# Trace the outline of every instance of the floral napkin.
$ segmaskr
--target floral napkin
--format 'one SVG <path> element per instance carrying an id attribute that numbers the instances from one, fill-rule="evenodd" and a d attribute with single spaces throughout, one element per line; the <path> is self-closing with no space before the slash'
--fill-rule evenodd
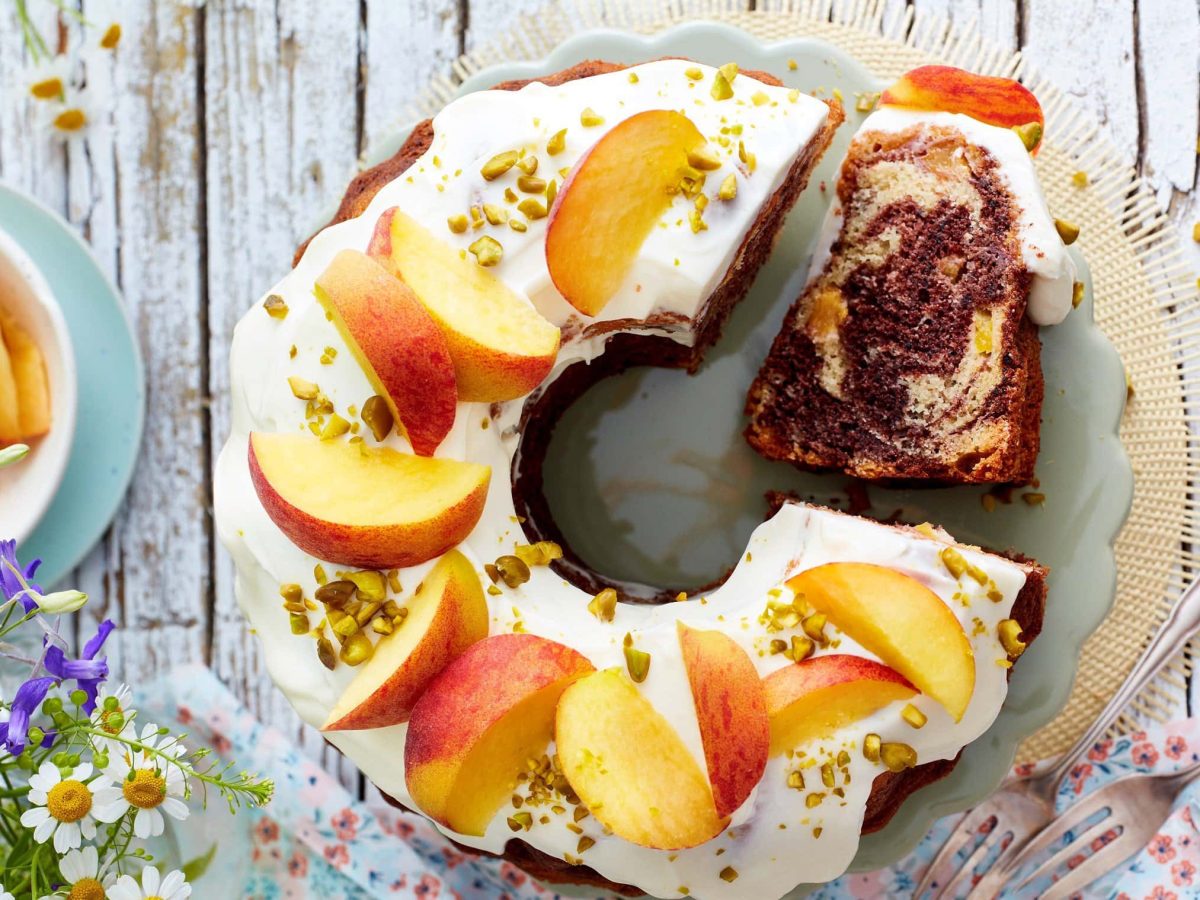
<path id="1" fill-rule="evenodd" d="M 219 801 L 175 829 L 168 852 L 202 873 L 196 880 L 198 895 L 293 900 L 363 899 L 381 897 L 459 898 L 467 900 L 545 900 L 560 896 L 506 862 L 464 853 L 452 845 L 422 818 L 397 811 L 381 801 L 362 804 L 280 733 L 259 723 L 206 668 L 186 666 L 141 692 L 138 706 L 150 720 L 166 723 L 173 721 L 247 767 L 274 778 L 278 786 L 271 806 L 233 818 Z M 1085 896 L 1118 900 L 1179 900 L 1200 896 L 1200 786 L 1198 782 L 1185 791 L 1152 843 L 1120 869 L 1090 887 Z M 1071 773 L 1058 798 L 1061 809 L 1092 789 L 1131 771 L 1174 771 L 1200 758 L 1200 720 L 1187 720 L 1099 743 Z M 956 823 L 955 816 L 940 820 L 912 854 L 889 869 L 847 876 L 817 890 L 811 897 L 828 900 L 908 896 Z M 1104 834 L 1095 845 L 1113 838 Z"/>

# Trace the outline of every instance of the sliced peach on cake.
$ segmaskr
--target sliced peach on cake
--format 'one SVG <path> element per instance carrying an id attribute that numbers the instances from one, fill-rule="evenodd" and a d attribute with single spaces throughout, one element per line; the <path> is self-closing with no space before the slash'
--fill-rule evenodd
<path id="1" fill-rule="evenodd" d="M 402 211 L 393 208 L 385 211 L 377 223 L 368 252 L 402 279 L 423 303 L 445 337 L 455 368 L 459 398 L 471 402 L 505 401 L 521 397 L 536 388 L 549 373 L 556 358 L 560 340 L 560 330 L 540 315 L 529 303 L 488 270 L 443 241 Z"/>
<path id="2" fill-rule="evenodd" d="M 807 741 L 830 737 L 839 729 L 862 719 L 898 700 L 906 700 L 916 695 L 916 688 L 898 672 L 873 660 L 847 654 L 834 654 L 813 657 L 796 664 L 788 665 L 772 673 L 763 681 L 770 720 L 770 755 L 777 755 L 796 748 Z"/>
<path id="3" fill-rule="evenodd" d="M 763 684 L 752 661 L 739 644 L 720 631 L 695 629 L 680 622 L 677 627 L 681 650 L 694 701 L 717 815 L 722 818 L 730 815 L 742 805 L 759 781 L 767 763 L 770 731 Z"/>
<path id="4" fill-rule="evenodd" d="M 542 753 L 552 738 L 556 704 L 568 684 L 594 670 L 586 658 L 568 646 L 530 634 L 499 634 L 474 644 L 437 676 L 412 710 L 404 752 L 405 780 L 412 799 L 425 814 L 458 833 L 479 836 L 512 793 L 529 759 Z"/>
<path id="5" fill-rule="evenodd" d="M 704 772 L 668 720 L 647 701 L 623 672 L 614 668 L 586 676 L 567 688 L 558 705 L 555 733 L 560 764 L 573 790 L 596 819 L 618 836 L 639 845 L 664 850 L 676 850 L 696 846 L 718 835 L 729 821 L 716 812 L 713 795 Z"/>
<path id="6" fill-rule="evenodd" d="M 1031 152 L 1039 145 L 1044 125 L 1043 111 L 1035 95 L 1017 81 L 1006 78 L 980 75 L 955 67 L 932 65 L 916 68 L 906 73 L 884 91 L 880 99 L 880 105 L 885 105 L 964 114 L 983 122 L 1001 127 L 1021 129 L 1022 138 Z"/>
<path id="7" fill-rule="evenodd" d="M 370 381 L 373 391 L 385 399 L 418 455 L 431 457 L 454 424 L 457 400 L 455 374 L 450 352 L 440 329 L 411 289 L 369 256 L 355 250 L 342 250 L 317 279 L 314 292 Z"/>
<path id="8" fill-rule="evenodd" d="M 843 562 L 827 564 L 804 571 L 788 581 L 788 587 L 859 644 L 888 664 L 947 710 L 957 721 L 961 719 L 974 693 L 975 665 L 971 643 L 954 613 L 940 597 L 922 583 L 902 572 L 872 564 Z"/>
<path id="9" fill-rule="evenodd" d="M 440 559 L 405 605 L 409 613 L 398 628 L 379 640 L 370 659 L 360 668 L 331 711 L 322 730 L 328 731 L 379 728 L 407 721 L 415 704 L 433 678 L 470 646 L 488 635 L 488 608 L 479 577 L 469 560 L 457 550 L 452 550 Z"/>
<path id="10" fill-rule="evenodd" d="M 547 267 L 557 289 L 570 304 L 589 317 L 598 314 L 620 288 L 648 235 L 671 205 L 690 155 L 706 142 L 702 134 L 684 114 L 671 110 L 648 110 L 624 119 L 596 142 L 574 166 L 557 195 L 549 216 L 545 244 Z"/>
<path id="11" fill-rule="evenodd" d="M 372 448 L 340 441 L 322 441 L 305 434 L 250 434 L 249 463 L 252 482 L 268 516 L 295 545 L 321 560 L 364 568 L 387 569 L 415 565 L 437 557 L 464 540 L 482 516 L 491 473 L 488 466 L 454 460 L 420 457 L 385 447 Z"/>

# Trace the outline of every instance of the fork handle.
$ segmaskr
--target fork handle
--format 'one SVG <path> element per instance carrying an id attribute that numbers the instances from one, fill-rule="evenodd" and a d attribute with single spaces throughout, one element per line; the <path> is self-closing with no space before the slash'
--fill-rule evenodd
<path id="1" fill-rule="evenodd" d="M 1196 580 L 1183 592 L 1123 683 L 1091 726 L 1043 777 L 1057 789 L 1071 768 L 1109 729 L 1132 699 L 1157 675 L 1171 657 L 1182 648 L 1188 639 L 1200 629 L 1200 580 Z"/>

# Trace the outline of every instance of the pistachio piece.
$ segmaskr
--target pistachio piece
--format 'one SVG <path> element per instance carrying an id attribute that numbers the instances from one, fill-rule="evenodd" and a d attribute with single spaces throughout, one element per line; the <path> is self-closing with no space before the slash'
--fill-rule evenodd
<path id="1" fill-rule="evenodd" d="M 321 430 L 319 435 L 321 440 L 330 440 L 345 434 L 350 431 L 350 424 L 346 419 L 335 413 L 329 418 L 324 426 Z"/>
<path id="2" fill-rule="evenodd" d="M 577 853 L 582 854 L 595 845 L 595 839 L 585 835 L 580 837 L 577 846 Z"/>
<path id="3" fill-rule="evenodd" d="M 1078 225 L 1066 220 L 1055 218 L 1054 222 L 1056 230 L 1065 245 L 1071 245 L 1076 241 L 1080 233 L 1080 229 Z"/>
<path id="4" fill-rule="evenodd" d="M 523 192 L 533 194 L 541 194 L 545 192 L 546 186 L 545 180 L 535 175 L 520 175 L 517 182 L 518 188 Z"/>
<path id="5" fill-rule="evenodd" d="M 378 616 L 371 621 L 372 630 L 383 636 L 393 633 L 394 627 L 390 619 L 380 616 Z"/>
<path id="6" fill-rule="evenodd" d="M 1021 495 L 1022 501 L 1029 506 L 1039 506 L 1044 505 L 1046 498 L 1046 494 L 1039 492 L 1027 492 Z"/>
<path id="7" fill-rule="evenodd" d="M 263 301 L 263 307 L 270 317 L 281 320 L 287 317 L 289 309 L 282 296 L 272 293 Z"/>
<path id="8" fill-rule="evenodd" d="M 791 639 L 790 656 L 794 662 L 801 662 L 811 657 L 815 650 L 815 646 L 814 641 L 805 636 L 799 635 L 793 635 Z"/>
<path id="9" fill-rule="evenodd" d="M 630 646 L 624 646 L 624 654 L 627 668 L 630 678 L 636 683 L 644 682 L 648 674 L 651 661 L 651 657 L 649 653 Z"/>
<path id="10" fill-rule="evenodd" d="M 1081 303 L 1084 297 L 1085 287 L 1083 282 L 1073 282 L 1072 295 L 1072 307 L 1077 308 Z"/>
<path id="11" fill-rule="evenodd" d="M 901 711 L 901 718 L 908 724 L 914 728 L 919 729 L 923 727 L 927 722 L 927 716 L 913 704 L 909 703 Z"/>
<path id="12" fill-rule="evenodd" d="M 728 201 L 732 200 L 736 197 L 737 189 L 737 185 L 736 176 L 731 173 L 722 182 L 718 190 L 718 198 L 723 201 Z"/>
<path id="13" fill-rule="evenodd" d="M 863 750 L 863 754 L 866 759 L 871 762 L 879 762 L 882 743 L 879 735 L 874 733 L 869 733 L 864 737 Z"/>
<path id="14" fill-rule="evenodd" d="M 1026 648 L 1027 644 L 1019 639 L 1023 629 L 1015 619 L 1006 619 L 998 623 L 997 630 L 998 638 L 1003 648 L 1009 657 L 1014 659 L 1020 657 Z"/>
<path id="15" fill-rule="evenodd" d="M 537 170 L 539 162 L 537 155 L 529 154 L 518 161 L 516 165 L 524 174 L 533 175 Z"/>
<path id="16" fill-rule="evenodd" d="M 796 770 L 789 773 L 787 781 L 788 788 L 802 790 L 805 786 L 805 781 L 802 772 L 798 770 Z"/>
<path id="17" fill-rule="evenodd" d="M 547 210 L 540 200 L 530 197 L 523 200 L 518 204 L 518 208 L 528 219 L 533 220 L 544 218 L 547 214 Z"/>
<path id="18" fill-rule="evenodd" d="M 555 560 L 562 558 L 563 553 L 561 546 L 552 541 L 540 541 L 530 545 L 524 545 L 518 544 L 514 546 L 514 554 L 529 566 L 544 566 Z"/>
<path id="19" fill-rule="evenodd" d="M 720 70 L 715 74 L 710 93 L 713 99 L 719 101 L 727 100 L 733 97 L 733 91 L 729 81 Z"/>
<path id="20" fill-rule="evenodd" d="M 881 96 L 879 92 L 856 92 L 855 110 L 860 113 L 867 113 L 873 110 L 878 101 Z"/>
<path id="21" fill-rule="evenodd" d="M 567 129 L 563 128 L 550 137 L 547 143 L 546 148 L 548 155 L 553 156 L 562 152 L 565 148 L 565 140 Z"/>
<path id="22" fill-rule="evenodd" d="M 517 219 L 509 219 L 508 222 L 510 229 L 519 233 L 523 233 L 527 231 L 527 227 L 526 223 Z"/>
<path id="23" fill-rule="evenodd" d="M 309 621 L 306 614 L 293 612 L 289 615 L 290 627 L 291 633 L 295 635 L 305 635 L 309 630 Z"/>
<path id="24" fill-rule="evenodd" d="M 823 613 L 815 613 L 804 618 L 801 623 L 801 627 L 807 636 L 817 643 L 824 644 L 827 639 L 824 632 L 827 622 L 827 616 Z"/>
<path id="25" fill-rule="evenodd" d="M 825 798 L 825 794 L 822 792 L 815 792 L 807 795 L 805 799 L 806 808 L 813 809 L 819 806 Z"/>
<path id="26" fill-rule="evenodd" d="M 298 376 L 289 376 L 288 383 L 294 397 L 303 400 L 316 400 L 319 394 L 319 386 Z"/>
<path id="27" fill-rule="evenodd" d="M 689 210 L 688 219 L 692 233 L 698 233 L 708 228 L 702 217 L 702 213 L 697 209 Z"/>
<path id="28" fill-rule="evenodd" d="M 515 150 L 510 150 L 495 155 L 484 164 L 480 171 L 485 180 L 491 181 L 503 175 L 517 163 L 520 154 Z"/>
<path id="29" fill-rule="evenodd" d="M 483 267 L 491 267 L 496 265 L 501 261 L 503 254 L 503 249 L 501 244 L 489 235 L 484 235 L 469 245 L 468 251 L 474 255 L 478 264 Z"/>
<path id="30" fill-rule="evenodd" d="M 297 603 L 302 601 L 303 597 L 303 593 L 300 585 L 292 583 L 285 583 L 280 585 L 280 595 L 287 603 Z"/>
<path id="31" fill-rule="evenodd" d="M 317 638 L 317 652 L 318 658 L 322 665 L 329 670 L 333 670 L 336 665 L 337 658 L 334 652 L 331 641 L 323 635 Z"/>
<path id="32" fill-rule="evenodd" d="M 739 66 L 735 63 L 731 62 L 722 65 L 718 68 L 718 72 L 723 75 L 731 85 L 739 73 Z"/>
<path id="33" fill-rule="evenodd" d="M 705 171 L 711 171 L 720 168 L 721 164 L 720 158 L 705 146 L 700 147 L 687 152 L 687 161 L 689 165 L 698 170 Z"/>
<path id="34" fill-rule="evenodd" d="M 888 770 L 895 773 L 914 767 L 917 763 L 917 754 L 911 746 L 901 742 L 883 742 L 880 747 L 879 752 L 880 759 Z"/>
<path id="35" fill-rule="evenodd" d="M 314 595 L 316 600 L 327 606 L 337 609 L 343 608 L 350 600 L 354 599 L 358 586 L 351 580 L 339 580 L 326 583 L 317 588 Z"/>
<path id="36" fill-rule="evenodd" d="M 628 74 L 628 80 L 631 84 L 635 84 L 639 82 L 639 76 L 634 72 L 630 71 Z"/>
<path id="37" fill-rule="evenodd" d="M 469 224 L 466 214 L 461 214 L 452 215 L 447 218 L 447 226 L 452 233 L 459 234 L 465 233 L 468 230 Z"/>
<path id="38" fill-rule="evenodd" d="M 488 223 L 492 225 L 500 225 L 507 221 L 508 217 L 507 211 L 502 208 L 490 203 L 485 203 L 482 207 L 483 213 Z"/>
<path id="39" fill-rule="evenodd" d="M 777 655 L 784 652 L 788 649 L 788 643 L 781 639 L 771 639 L 768 650 L 771 655 Z"/>
<path id="40" fill-rule="evenodd" d="M 342 661 L 350 666 L 357 666 L 367 661 L 373 654 L 374 647 L 367 636 L 360 632 L 350 636 L 342 646 L 339 656 Z"/>
<path id="41" fill-rule="evenodd" d="M 527 811 L 518 811 L 512 816 L 507 818 L 508 827 L 515 832 L 523 830 L 528 831 L 532 828 L 533 818 L 531 813 Z"/>
<path id="42" fill-rule="evenodd" d="M 756 155 L 746 150 L 744 142 L 739 139 L 738 146 L 738 151 L 739 159 L 747 168 L 748 172 L 754 172 L 757 166 Z"/>
<path id="43" fill-rule="evenodd" d="M 769 97 L 764 91 L 757 91 L 751 96 L 751 100 L 754 106 L 761 106 L 766 104 L 771 101 Z"/>
<path id="44" fill-rule="evenodd" d="M 365 400 L 359 417 L 370 429 L 375 441 L 382 442 L 392 430 L 394 423 L 394 417 L 386 400 L 381 395 L 375 395 Z"/>
<path id="45" fill-rule="evenodd" d="M 1043 126 L 1037 122 L 1030 122 L 1017 126 L 1012 126 L 1012 129 L 1021 140 L 1027 151 L 1031 152 L 1037 147 L 1041 140 L 1043 132 Z"/>
<path id="46" fill-rule="evenodd" d="M 840 750 L 837 755 L 836 762 L 839 767 L 844 767 L 848 766 L 851 760 L 848 752 L 844 750 Z"/>
<path id="47" fill-rule="evenodd" d="M 832 788 L 835 786 L 835 776 L 833 764 L 829 762 L 824 762 L 820 768 L 820 772 L 822 783 L 825 787 Z"/>
<path id="48" fill-rule="evenodd" d="M 322 585 L 326 584 L 328 580 L 324 567 L 319 563 L 314 566 L 314 579 L 317 581 L 318 585 Z"/>
<path id="49" fill-rule="evenodd" d="M 503 555 L 496 560 L 495 565 L 499 578 L 510 588 L 516 588 L 529 581 L 531 572 L 527 564 L 516 555 Z"/>
<path id="50" fill-rule="evenodd" d="M 580 118 L 581 125 L 585 127 L 592 127 L 600 125 L 604 123 L 604 118 L 598 114 L 590 107 L 586 107 L 582 112 Z"/>
<path id="51" fill-rule="evenodd" d="M 692 81 L 700 81 L 703 77 L 703 71 L 697 66 L 692 66 L 684 70 L 685 77 Z"/>
<path id="52" fill-rule="evenodd" d="M 734 882 L 740 876 L 736 869 L 731 866 L 727 866 L 719 872 L 719 877 L 724 881 L 728 883 Z"/>
<path id="53" fill-rule="evenodd" d="M 967 571 L 967 562 L 963 556 L 955 549 L 951 547 L 946 547 L 941 550 L 939 555 L 943 564 L 952 576 L 957 579 L 961 578 Z"/>
<path id="54" fill-rule="evenodd" d="M 385 600 L 387 587 L 384 575 L 380 572 L 372 570 L 363 570 L 345 574 L 346 579 L 356 585 L 358 598 L 371 603 L 381 603 Z"/>
<path id="55" fill-rule="evenodd" d="M 546 204 L 548 208 L 552 207 L 557 196 L 558 190 L 558 185 L 557 180 L 553 179 L 549 181 L 546 187 Z"/>

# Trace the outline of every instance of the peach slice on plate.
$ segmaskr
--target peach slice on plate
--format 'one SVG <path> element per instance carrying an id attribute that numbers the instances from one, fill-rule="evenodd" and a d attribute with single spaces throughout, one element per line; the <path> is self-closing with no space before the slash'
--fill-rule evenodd
<path id="1" fill-rule="evenodd" d="M 445 337 L 456 373 L 459 399 L 471 402 L 508 401 L 526 395 L 540 384 L 555 363 L 561 332 L 495 275 L 442 240 L 395 207 L 384 212 L 378 220 L 368 252 L 404 281 L 422 302 Z"/>
<path id="2" fill-rule="evenodd" d="M 460 834 L 483 835 L 491 819 L 511 795 L 528 760 L 542 753 L 551 740 L 556 706 L 565 688 L 594 669 L 588 660 L 570 647 L 530 634 L 498 634 L 474 644 L 438 675 L 415 705 L 409 722 L 404 755 L 406 785 L 415 803 L 425 814 Z"/>
<path id="3" fill-rule="evenodd" d="M 478 575 L 469 560 L 457 550 L 451 550 L 438 561 L 407 604 L 408 614 L 399 628 L 379 640 L 371 657 L 358 671 L 331 711 L 322 730 L 327 731 L 379 728 L 407 721 L 416 702 L 432 679 L 471 645 L 485 638 L 488 632 L 488 607 Z"/>
<path id="4" fill-rule="evenodd" d="M 709 841 L 725 828 L 729 820 L 718 815 L 707 777 L 670 723 L 641 694 L 622 671 L 613 668 L 589 675 L 569 686 L 558 705 L 555 732 L 560 763 L 571 786 L 595 818 L 620 837 L 639 845 L 664 850 L 684 849 Z"/>
<path id="5" fill-rule="evenodd" d="M 971 643 L 954 613 L 933 591 L 912 577 L 893 569 L 870 564 L 845 562 L 822 565 L 803 572 L 788 581 L 788 587 L 858 643 L 885 662 L 945 708 L 957 721 L 961 719 L 974 693 L 975 665 Z"/>
<path id="6" fill-rule="evenodd" d="M 431 457 L 454 424 L 457 400 L 457 391 L 453 363 L 443 334 L 411 289 L 369 256 L 355 250 L 342 250 L 316 280 L 315 293 L 370 382 L 375 393 L 384 397 L 418 455 Z"/>
<path id="7" fill-rule="evenodd" d="M 909 699 L 917 694 L 915 687 L 896 671 L 873 660 L 846 654 L 834 654 L 813 657 L 802 662 L 786 666 L 770 674 L 763 680 L 770 719 L 770 755 L 777 755 L 797 747 L 807 741 L 831 736 L 840 728 L 860 720 L 898 700 Z"/>
<path id="8" fill-rule="evenodd" d="M 23 435 L 20 420 L 19 396 L 10 355 L 4 341 L 0 339 L 0 446 L 21 440 Z"/>
<path id="9" fill-rule="evenodd" d="M 706 143 L 703 136 L 687 116 L 672 110 L 648 110 L 624 119 L 598 140 L 574 166 L 557 195 L 549 215 L 545 244 L 546 263 L 556 288 L 571 305 L 589 317 L 599 313 L 619 289 L 648 235 L 671 205 L 690 152 Z"/>
<path id="10" fill-rule="evenodd" d="M 718 631 L 694 629 L 679 622 L 677 628 L 682 654 L 694 700 L 717 816 L 723 818 L 729 816 L 744 803 L 760 779 L 767 763 L 770 738 L 770 730 L 762 681 L 748 655 L 733 639 Z"/>
<path id="11" fill-rule="evenodd" d="M 1035 125 L 1033 132 L 1036 137 L 1029 149 L 1034 152 L 1039 144 L 1044 122 L 1043 112 L 1035 95 L 1017 81 L 1006 78 L 980 75 L 955 67 L 932 65 L 910 70 L 884 91 L 879 104 L 964 114 L 988 124 L 1009 128 Z"/>
<path id="12" fill-rule="evenodd" d="M 250 434 L 249 463 L 252 482 L 268 516 L 294 544 L 321 560 L 364 568 L 387 569 L 415 565 L 437 557 L 464 540 L 482 516 L 490 478 L 489 466 L 451 460 L 420 457 L 385 447 L 372 448 L 340 441 L 322 441 L 305 434 Z"/>
<path id="13" fill-rule="evenodd" d="M 18 425 L 22 439 L 41 437 L 50 430 L 52 418 L 49 385 L 44 358 L 35 341 L 16 321 L 12 316 L 0 309 L 0 342 L 6 346 L 16 393 L 16 402 Z"/>

